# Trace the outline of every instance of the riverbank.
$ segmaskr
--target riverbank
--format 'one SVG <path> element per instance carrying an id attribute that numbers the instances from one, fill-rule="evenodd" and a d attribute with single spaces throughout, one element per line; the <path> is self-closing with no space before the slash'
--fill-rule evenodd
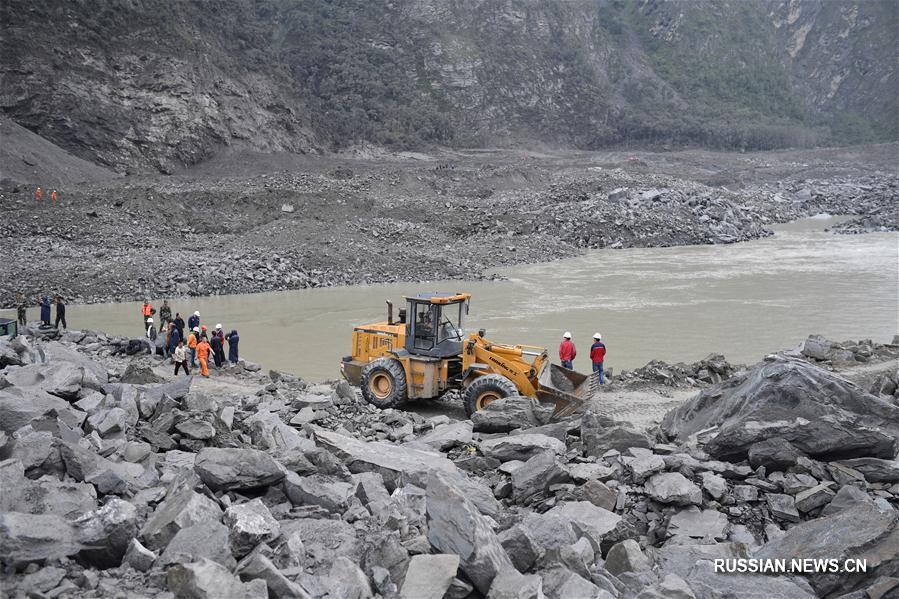
<path id="1" fill-rule="evenodd" d="M 18 292 L 34 298 L 46 293 L 63 295 L 70 303 L 93 303 L 163 297 L 215 295 L 401 281 L 476 280 L 491 277 L 490 269 L 549 261 L 579 255 L 591 248 L 629 248 L 732 243 L 770 235 L 770 225 L 820 213 L 860 215 L 865 220 L 852 230 L 897 230 L 895 165 L 886 160 L 890 145 L 867 148 L 737 155 L 695 151 L 666 153 L 596 153 L 450 152 L 378 161 L 291 157 L 287 162 L 259 156 L 233 157 L 228 163 L 205 165 L 178 176 L 126 177 L 65 187 L 58 205 L 34 202 L 31 187 L 5 182 L 0 189 L 6 217 L 0 227 L 0 307 L 14 307 Z"/>
<path id="2" fill-rule="evenodd" d="M 3 586 L 10 594 L 85 597 L 138 593 L 150 597 L 398 597 L 420 587 L 439 597 L 531 596 L 670 597 L 674 592 L 718 599 L 757 588 L 759 597 L 819 597 L 886 588 L 896 574 L 899 489 L 895 439 L 899 436 L 898 346 L 809 339 L 797 353 L 775 355 L 745 370 L 717 358 L 684 369 L 653 363 L 631 381 L 610 386 L 585 412 L 560 422 L 547 422 L 549 411 L 518 397 L 496 402 L 469 421 L 405 410 L 375 410 L 346 384 L 311 385 L 293 376 L 247 364 L 214 373 L 213 378 L 177 377 L 156 358 L 115 353 L 122 341 L 101 333 L 69 331 L 56 341 L 32 337 L 0 342 L 0 490 L 0 555 Z M 868 559 L 866 572 L 830 576 L 812 572 L 739 575 L 712 572 L 706 559 L 823 557 Z M 685 392 L 695 384 L 705 389 L 672 405 L 660 422 L 629 423 L 621 410 L 631 396 L 642 413 L 649 393 L 663 390 Z M 782 394 L 796 398 L 794 423 L 781 420 Z M 691 374 L 664 383 L 654 380 L 660 368 Z M 866 381 L 852 384 L 842 375 L 864 368 Z"/>

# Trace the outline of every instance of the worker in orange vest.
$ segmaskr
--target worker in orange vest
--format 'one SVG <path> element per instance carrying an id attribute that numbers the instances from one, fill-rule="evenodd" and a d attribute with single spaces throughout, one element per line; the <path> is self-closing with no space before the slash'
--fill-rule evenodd
<path id="1" fill-rule="evenodd" d="M 196 347 L 197 357 L 199 361 L 202 376 L 207 378 L 209 377 L 208 364 L 208 359 L 211 349 L 211 347 L 208 341 L 205 337 L 202 337 Z"/>
<path id="2" fill-rule="evenodd" d="M 42 199 L 42 193 L 43 195 L 42 188 L 38 186 L 35 191 L 35 197 L 36 201 L 41 201 Z"/>
<path id="3" fill-rule="evenodd" d="M 52 190 L 50 197 L 53 204 L 55 205 L 57 201 L 57 192 L 56 190 Z"/>
<path id="4" fill-rule="evenodd" d="M 146 299 L 142 307 L 142 323 L 145 323 L 147 318 L 151 317 L 155 311 L 149 299 Z"/>

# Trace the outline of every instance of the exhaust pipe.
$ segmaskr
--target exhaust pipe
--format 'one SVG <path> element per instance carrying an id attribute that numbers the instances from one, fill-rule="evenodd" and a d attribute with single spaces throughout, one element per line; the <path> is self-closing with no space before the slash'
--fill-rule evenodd
<path id="1" fill-rule="evenodd" d="M 386 301 L 387 307 L 387 317 L 388 325 L 394 325 L 393 314 L 393 305 L 392 301 L 388 300 Z"/>

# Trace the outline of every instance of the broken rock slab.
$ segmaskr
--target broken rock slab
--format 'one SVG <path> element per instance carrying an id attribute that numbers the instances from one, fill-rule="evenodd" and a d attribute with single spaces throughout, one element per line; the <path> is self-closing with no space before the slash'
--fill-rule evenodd
<path id="1" fill-rule="evenodd" d="M 14 512 L 0 513 L 0 559 L 5 564 L 14 565 L 59 558 L 76 554 L 81 548 L 77 532 L 71 523 L 57 515 L 37 515 Z"/>
<path id="2" fill-rule="evenodd" d="M 676 472 L 666 472 L 653 475 L 644 485 L 645 492 L 653 499 L 661 503 L 679 505 L 702 505 L 702 493 L 698 486 L 687 479 L 681 474 Z"/>
<path id="3" fill-rule="evenodd" d="M 246 593 L 246 586 L 233 576 L 229 570 L 216 562 L 204 558 L 190 563 L 176 565 L 168 569 L 166 576 L 168 589 L 173 593 L 177 599 L 245 599 Z"/>
<path id="4" fill-rule="evenodd" d="M 614 530 L 622 520 L 621 516 L 586 501 L 566 502 L 553 508 L 546 513 L 549 517 L 555 516 L 570 522 L 576 534 L 580 537 L 586 537 L 595 551 L 600 551 L 600 545 L 604 536 Z"/>
<path id="5" fill-rule="evenodd" d="M 538 453 L 549 450 L 558 455 L 564 454 L 566 450 L 565 444 L 555 438 L 540 434 L 521 434 L 501 437 L 482 441 L 480 445 L 480 451 L 487 457 L 491 457 L 503 462 L 514 460 L 526 461 Z"/>
<path id="6" fill-rule="evenodd" d="M 639 431 L 600 414 L 590 406 L 581 418 L 581 437 L 585 455 L 601 457 L 606 451 L 613 450 L 623 452 L 632 447 L 649 449 L 653 446 L 648 437 Z"/>
<path id="7" fill-rule="evenodd" d="M 693 505 L 672 515 L 668 527 L 668 533 L 673 536 L 679 536 L 711 540 L 722 540 L 726 538 L 730 527 L 727 517 L 722 513 L 713 509 L 701 510 Z"/>
<path id="8" fill-rule="evenodd" d="M 139 532 L 141 537 L 149 549 L 158 550 L 163 549 L 177 533 L 181 529 L 203 522 L 212 521 L 217 522 L 221 520 L 222 510 L 215 501 L 188 488 L 183 488 L 161 502 Z"/>
<path id="9" fill-rule="evenodd" d="M 460 568 L 482 594 L 487 594 L 494 577 L 505 569 L 515 568 L 489 523 L 466 497 L 463 491 L 452 484 L 451 480 L 441 473 L 434 473 L 429 479 L 427 489 L 428 540 L 438 552 L 459 555 Z"/>
<path id="10" fill-rule="evenodd" d="M 449 588 L 458 570 L 460 562 L 459 555 L 452 554 L 413 555 L 407 570 L 400 595 L 401 599 L 442 599 Z"/>
<path id="11" fill-rule="evenodd" d="M 638 572 L 651 570 L 652 566 L 651 562 L 643 552 L 637 542 L 632 539 L 627 539 L 612 546 L 609 550 L 606 557 L 605 568 L 608 572 L 615 576 L 625 572 Z"/>
<path id="12" fill-rule="evenodd" d="M 280 525 L 262 501 L 257 498 L 250 501 L 228 507 L 224 515 L 224 523 L 230 528 L 228 537 L 231 551 L 235 557 L 240 558 L 246 555 L 261 542 L 272 541 L 280 535 Z"/>
<path id="13" fill-rule="evenodd" d="M 273 485 L 285 477 L 286 470 L 265 452 L 256 449 L 216 448 L 209 447 L 202 450 L 197 456 L 194 467 L 203 482 L 216 491 L 249 489 Z"/>
<path id="14" fill-rule="evenodd" d="M 520 502 L 538 493 L 548 490 L 551 485 L 569 482 L 571 480 L 564 466 L 552 450 L 547 450 L 536 455 L 512 472 L 513 497 Z"/>

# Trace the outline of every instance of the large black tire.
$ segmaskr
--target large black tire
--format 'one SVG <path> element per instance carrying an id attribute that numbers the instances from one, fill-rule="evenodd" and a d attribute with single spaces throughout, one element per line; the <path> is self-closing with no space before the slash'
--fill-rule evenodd
<path id="1" fill-rule="evenodd" d="M 404 369 L 399 361 L 389 358 L 379 358 L 369 363 L 362 368 L 361 375 L 361 388 L 363 396 L 369 403 L 381 409 L 392 408 L 407 399 L 407 383 Z"/>
<path id="2" fill-rule="evenodd" d="M 513 382 L 502 375 L 492 374 L 482 376 L 474 380 L 466 389 L 463 396 L 464 405 L 467 416 L 471 417 L 473 413 L 483 408 L 493 401 L 518 394 L 518 390 Z"/>

